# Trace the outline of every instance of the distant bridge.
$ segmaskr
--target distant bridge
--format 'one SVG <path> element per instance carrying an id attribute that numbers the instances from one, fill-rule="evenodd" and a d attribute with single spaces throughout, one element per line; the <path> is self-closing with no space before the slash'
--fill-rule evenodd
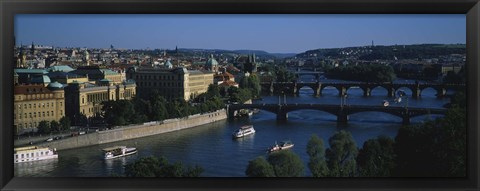
<path id="1" fill-rule="evenodd" d="M 345 105 L 319 104 L 231 104 L 227 106 L 228 117 L 231 119 L 234 117 L 235 112 L 241 109 L 259 109 L 271 112 L 277 114 L 277 120 L 287 120 L 288 116 L 288 112 L 307 109 L 323 111 L 331 114 L 337 116 L 337 123 L 342 124 L 347 124 L 349 117 L 349 115 L 362 112 L 381 112 L 390 114 L 402 118 L 402 123 L 405 125 L 410 124 L 410 119 L 417 116 L 433 114 L 445 114 L 447 109 L 439 108 L 423 108 L 401 107 L 392 107 L 360 105 Z"/>
<path id="2" fill-rule="evenodd" d="M 314 96 L 320 96 L 323 90 L 327 87 L 333 87 L 337 89 L 339 93 L 339 96 L 346 95 L 349 88 L 355 87 L 362 88 L 364 96 L 371 96 L 371 90 L 377 87 L 381 87 L 387 90 L 387 94 L 390 98 L 395 96 L 395 92 L 401 88 L 406 88 L 411 90 L 413 98 L 417 98 L 421 96 L 422 91 L 427 88 L 431 88 L 435 89 L 437 93 L 437 97 L 443 97 L 446 95 L 447 89 L 451 89 L 458 90 L 465 89 L 465 84 L 446 84 L 424 83 L 391 83 L 387 82 L 383 83 L 354 82 L 353 82 L 262 82 L 260 84 L 263 90 L 270 93 L 281 93 L 298 95 L 301 88 L 306 87 L 310 87 L 314 92 Z"/>

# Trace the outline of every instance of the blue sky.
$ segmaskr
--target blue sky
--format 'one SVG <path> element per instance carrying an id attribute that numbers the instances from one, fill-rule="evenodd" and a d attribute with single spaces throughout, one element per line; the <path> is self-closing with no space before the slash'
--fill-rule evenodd
<path id="1" fill-rule="evenodd" d="M 464 14 L 444 15 L 161 15 L 80 15 L 16 15 L 15 20 L 15 32 L 17 45 L 32 43 L 51 46 L 68 47 L 108 48 L 112 44 L 117 48 L 145 49 L 149 48 L 174 49 L 176 45 L 180 48 L 196 48 L 237 50 L 241 49 L 262 50 L 272 53 L 298 53 L 313 49 L 371 45 L 372 39 L 376 45 L 412 44 L 433 43 L 466 43 L 466 19 Z"/>

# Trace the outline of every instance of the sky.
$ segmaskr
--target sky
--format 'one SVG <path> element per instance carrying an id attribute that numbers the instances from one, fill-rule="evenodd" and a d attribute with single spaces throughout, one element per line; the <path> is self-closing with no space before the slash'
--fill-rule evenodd
<path id="1" fill-rule="evenodd" d="M 59 47 L 109 48 L 111 44 L 116 48 L 139 49 L 164 49 L 187 48 L 238 50 L 262 50 L 272 53 L 299 53 L 309 50 L 321 48 L 336 48 L 371 45 L 372 41 L 377 45 L 400 45 L 434 43 L 449 44 L 466 43 L 466 18 L 464 14 L 420 15 L 323 15 L 319 14 L 291 15 L 171 15 L 164 14 L 150 15 L 95 15 L 77 14 L 61 15 L 57 14 L 41 15 L 21 14 L 15 16 L 15 35 L 17 45 L 27 45 L 34 44 Z"/>

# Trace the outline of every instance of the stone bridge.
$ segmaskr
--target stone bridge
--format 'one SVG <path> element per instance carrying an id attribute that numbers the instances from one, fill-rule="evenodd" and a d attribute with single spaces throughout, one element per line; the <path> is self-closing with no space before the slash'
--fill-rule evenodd
<path id="1" fill-rule="evenodd" d="M 411 97 L 416 98 L 420 97 L 423 90 L 427 88 L 431 88 L 435 89 L 437 93 L 437 97 L 442 97 L 446 95 L 447 89 L 460 90 L 465 88 L 465 84 L 445 84 L 423 83 L 391 83 L 387 82 L 383 83 L 352 82 L 265 82 L 260 83 L 262 90 L 271 93 L 282 93 L 289 94 L 298 95 L 301 88 L 306 87 L 311 88 L 314 92 L 314 96 L 320 96 L 323 90 L 327 87 L 332 87 L 338 90 L 339 96 L 346 95 L 348 89 L 353 87 L 357 87 L 363 90 L 364 96 L 370 96 L 373 88 L 381 87 L 387 90 L 387 94 L 390 98 L 395 96 L 395 92 L 401 88 L 405 88 L 410 89 L 412 93 Z"/>
<path id="2" fill-rule="evenodd" d="M 288 112 L 307 109 L 323 111 L 331 114 L 337 116 L 337 122 L 340 124 L 347 124 L 349 117 L 349 115 L 362 112 L 381 112 L 390 114 L 402 118 L 402 123 L 405 125 L 410 124 L 410 119 L 417 116 L 433 114 L 445 114 L 446 109 L 440 108 L 429 108 L 395 107 L 387 106 L 389 107 L 379 106 L 357 105 L 344 105 L 318 104 L 231 104 L 227 106 L 227 110 L 228 116 L 231 120 L 234 116 L 235 111 L 242 109 L 259 109 L 271 112 L 277 114 L 277 120 L 287 120 L 288 116 Z"/>

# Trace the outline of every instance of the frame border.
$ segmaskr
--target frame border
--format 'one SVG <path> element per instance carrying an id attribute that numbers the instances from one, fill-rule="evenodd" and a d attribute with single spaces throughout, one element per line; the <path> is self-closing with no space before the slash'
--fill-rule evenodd
<path id="1" fill-rule="evenodd" d="M 478 142 L 480 135 L 478 131 L 480 104 L 478 100 L 480 95 L 479 80 L 480 70 L 479 65 L 480 41 L 480 5 L 479 0 L 439 0 L 435 1 L 423 0 L 304 0 L 297 1 L 291 0 L 244 0 L 240 2 L 235 0 L 142 0 L 138 1 L 130 0 L 102 0 L 98 1 L 90 0 L 45 0 L 41 2 L 34 0 L 1 0 L 0 4 L 1 22 L 1 32 L 0 71 L 2 71 L 0 94 L 0 135 L 2 142 L 0 150 L 0 189 L 5 190 L 145 190 L 260 190 L 325 190 L 373 190 L 410 190 L 414 189 L 429 190 L 479 190 L 478 161 L 480 152 Z M 467 117 L 468 125 L 467 129 L 468 169 L 466 179 L 460 178 L 323 178 L 319 179 L 309 178 L 266 179 L 262 178 L 173 178 L 159 179 L 137 178 L 117 178 L 27 178 L 13 177 L 13 129 L 4 127 L 11 127 L 13 123 L 13 102 L 13 74 L 13 64 L 14 14 L 125 14 L 156 14 L 160 13 L 173 14 L 324 14 L 451 14 L 466 14 L 467 34 L 467 90 L 468 110 Z"/>

